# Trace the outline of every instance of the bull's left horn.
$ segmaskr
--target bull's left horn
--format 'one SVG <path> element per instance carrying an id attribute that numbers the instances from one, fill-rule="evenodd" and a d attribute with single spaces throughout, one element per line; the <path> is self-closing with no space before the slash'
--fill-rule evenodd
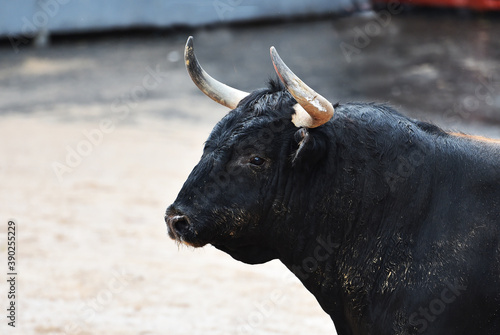
<path id="1" fill-rule="evenodd" d="M 333 116 L 334 112 L 334 106 L 326 99 L 317 93 L 309 87 L 289 69 L 279 56 L 275 48 L 271 47 L 270 51 L 273 64 L 276 71 L 281 80 L 289 92 L 297 101 L 299 105 L 294 106 L 296 112 L 291 121 L 298 127 L 314 128 L 322 125 L 329 121 Z"/>
<path id="2" fill-rule="evenodd" d="M 216 80 L 206 73 L 200 65 L 194 53 L 193 38 L 191 35 L 187 41 L 185 48 L 184 57 L 187 70 L 191 78 L 198 88 L 206 95 L 215 101 L 231 109 L 234 109 L 242 99 L 248 95 L 249 93 L 235 89 Z"/>

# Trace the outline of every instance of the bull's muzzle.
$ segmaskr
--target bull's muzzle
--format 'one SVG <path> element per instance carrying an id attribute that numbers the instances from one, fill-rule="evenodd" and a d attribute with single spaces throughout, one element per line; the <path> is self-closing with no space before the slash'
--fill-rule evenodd
<path id="1" fill-rule="evenodd" d="M 167 227 L 168 234 L 171 238 L 180 242 L 183 242 L 186 235 L 190 230 L 190 223 L 188 217 L 177 210 L 171 207 L 170 206 L 167 210 L 165 217 L 165 220 Z"/>

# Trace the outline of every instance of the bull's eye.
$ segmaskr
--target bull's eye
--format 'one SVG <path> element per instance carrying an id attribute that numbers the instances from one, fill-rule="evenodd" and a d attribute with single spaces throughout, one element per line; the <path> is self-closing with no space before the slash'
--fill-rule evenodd
<path id="1" fill-rule="evenodd" d="M 264 165 L 265 160 L 262 158 L 258 156 L 254 156 L 250 158 L 250 163 L 254 165 L 261 166 L 263 163 Z"/>

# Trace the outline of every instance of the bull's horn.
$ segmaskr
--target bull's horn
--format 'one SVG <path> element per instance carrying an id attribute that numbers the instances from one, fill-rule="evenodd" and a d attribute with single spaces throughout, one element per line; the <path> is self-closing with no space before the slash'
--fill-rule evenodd
<path id="1" fill-rule="evenodd" d="M 334 108 L 330 102 L 322 96 L 317 93 L 309 87 L 289 69 L 279 56 L 275 48 L 271 46 L 271 56 L 274 67 L 281 80 L 287 89 L 297 101 L 299 105 L 294 106 L 296 112 L 291 121 L 298 127 L 314 128 L 322 125 L 329 121 L 333 116 L 334 112 Z"/>
<path id="2" fill-rule="evenodd" d="M 185 48 L 184 57 L 187 70 L 191 78 L 198 88 L 206 95 L 215 101 L 231 109 L 234 109 L 242 99 L 248 95 L 249 93 L 235 89 L 216 80 L 206 73 L 200 65 L 194 53 L 193 42 L 193 38 L 191 35 L 187 41 Z"/>

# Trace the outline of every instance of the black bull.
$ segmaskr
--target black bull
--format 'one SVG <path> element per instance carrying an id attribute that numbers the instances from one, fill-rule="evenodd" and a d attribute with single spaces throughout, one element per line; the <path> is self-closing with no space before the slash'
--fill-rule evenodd
<path id="1" fill-rule="evenodd" d="M 209 243 L 240 261 L 253 264 L 279 259 L 296 275 L 334 321 L 338 334 L 500 334 L 500 147 L 496 141 L 445 132 L 430 124 L 408 119 L 387 106 L 361 103 L 336 104 L 334 115 L 321 126 L 297 128 L 292 122 L 298 100 L 276 68 L 285 85 L 273 80 L 268 88 L 255 91 L 237 101 L 237 106 L 216 125 L 206 143 L 201 160 L 191 173 L 173 204 L 167 209 L 166 220 L 170 237 L 188 245 L 199 247 Z"/>

